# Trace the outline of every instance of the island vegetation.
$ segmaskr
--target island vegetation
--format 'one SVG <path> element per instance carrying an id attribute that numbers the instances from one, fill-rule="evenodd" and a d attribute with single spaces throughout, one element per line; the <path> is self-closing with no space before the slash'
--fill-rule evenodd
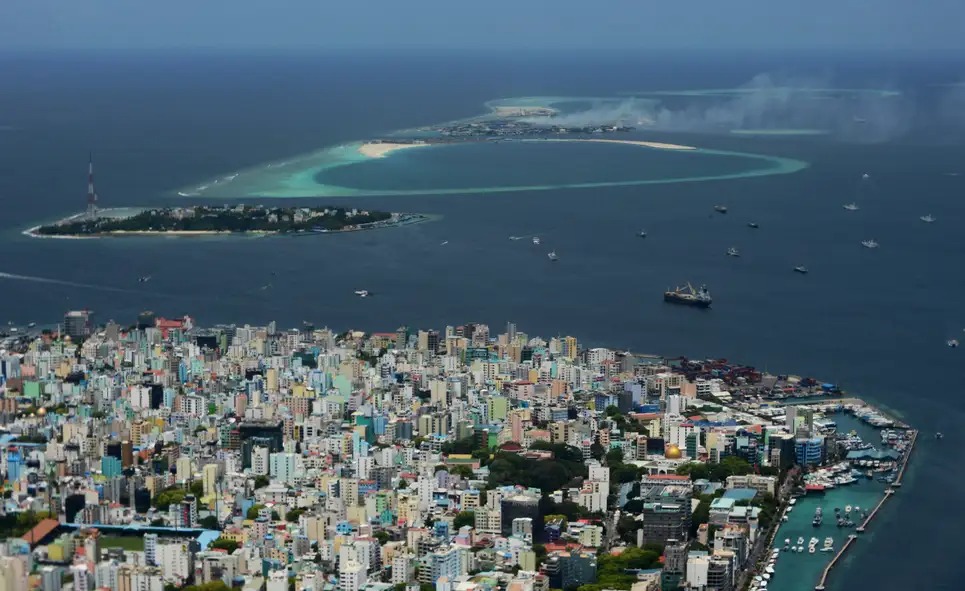
<path id="1" fill-rule="evenodd" d="M 183 234 L 228 233 L 255 233 L 288 234 L 348 231 L 401 223 L 419 216 L 407 216 L 385 212 L 322 206 L 318 207 L 269 207 L 258 205 L 239 205 L 235 206 L 201 206 L 146 209 L 127 216 L 100 215 L 95 217 L 77 216 L 54 224 L 36 227 L 32 233 L 41 236 L 98 236 L 124 234 L 151 234 L 160 233 Z"/>

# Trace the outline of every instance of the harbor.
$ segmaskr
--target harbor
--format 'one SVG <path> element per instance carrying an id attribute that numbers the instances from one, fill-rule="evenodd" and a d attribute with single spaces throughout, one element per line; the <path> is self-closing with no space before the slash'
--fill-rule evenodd
<path id="1" fill-rule="evenodd" d="M 782 513 L 781 522 L 770 540 L 770 564 L 763 565 L 751 583 L 750 589 L 774 591 L 822 591 L 827 587 L 832 571 L 860 541 L 861 536 L 900 486 L 917 437 L 917 432 L 909 430 L 905 439 L 883 425 L 886 421 L 898 426 L 898 421 L 889 420 L 863 402 L 852 399 L 845 402 L 840 411 L 827 414 L 836 424 L 838 433 L 847 435 L 838 439 L 855 448 L 846 455 L 853 458 L 846 470 L 840 461 L 805 475 L 804 482 L 810 482 L 803 496 L 792 496 Z M 880 468 L 873 468 L 873 461 L 856 458 L 879 454 L 869 444 L 878 449 L 885 448 L 885 442 L 894 449 L 901 449 L 902 453 L 895 463 L 880 462 Z M 816 485 L 818 481 L 828 485 Z"/>

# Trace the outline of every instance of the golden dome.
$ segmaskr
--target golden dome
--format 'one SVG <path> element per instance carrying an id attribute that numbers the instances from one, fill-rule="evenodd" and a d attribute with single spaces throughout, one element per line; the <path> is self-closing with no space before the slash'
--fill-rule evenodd
<path id="1" fill-rule="evenodd" d="M 678 459 L 682 458 L 682 453 L 679 447 L 676 445 L 670 444 L 665 449 L 665 458 L 670 459 Z"/>

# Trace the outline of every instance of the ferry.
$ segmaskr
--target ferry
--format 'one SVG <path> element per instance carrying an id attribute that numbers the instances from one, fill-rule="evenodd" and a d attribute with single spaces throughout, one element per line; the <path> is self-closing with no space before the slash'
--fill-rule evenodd
<path id="1" fill-rule="evenodd" d="M 709 308 L 712 302 L 712 298 L 709 291 L 703 285 L 698 289 L 694 289 L 692 285 L 688 283 L 685 287 L 678 287 L 674 290 L 667 290 L 664 294 L 664 299 L 666 302 L 705 308 Z"/>

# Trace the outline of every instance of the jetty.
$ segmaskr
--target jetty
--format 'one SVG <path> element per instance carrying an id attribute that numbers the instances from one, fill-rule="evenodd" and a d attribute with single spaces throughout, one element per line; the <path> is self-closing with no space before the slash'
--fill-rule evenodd
<path id="1" fill-rule="evenodd" d="M 917 439 L 918 431 L 910 431 L 911 438 L 908 449 L 901 459 L 898 474 L 895 480 L 888 489 L 884 491 L 884 496 L 856 529 L 856 533 L 863 533 L 877 515 L 879 511 L 896 492 L 895 488 L 901 486 L 901 482 Z M 824 591 L 829 574 L 838 562 L 845 554 L 858 537 L 856 534 L 852 534 L 823 571 L 814 591 Z"/>

